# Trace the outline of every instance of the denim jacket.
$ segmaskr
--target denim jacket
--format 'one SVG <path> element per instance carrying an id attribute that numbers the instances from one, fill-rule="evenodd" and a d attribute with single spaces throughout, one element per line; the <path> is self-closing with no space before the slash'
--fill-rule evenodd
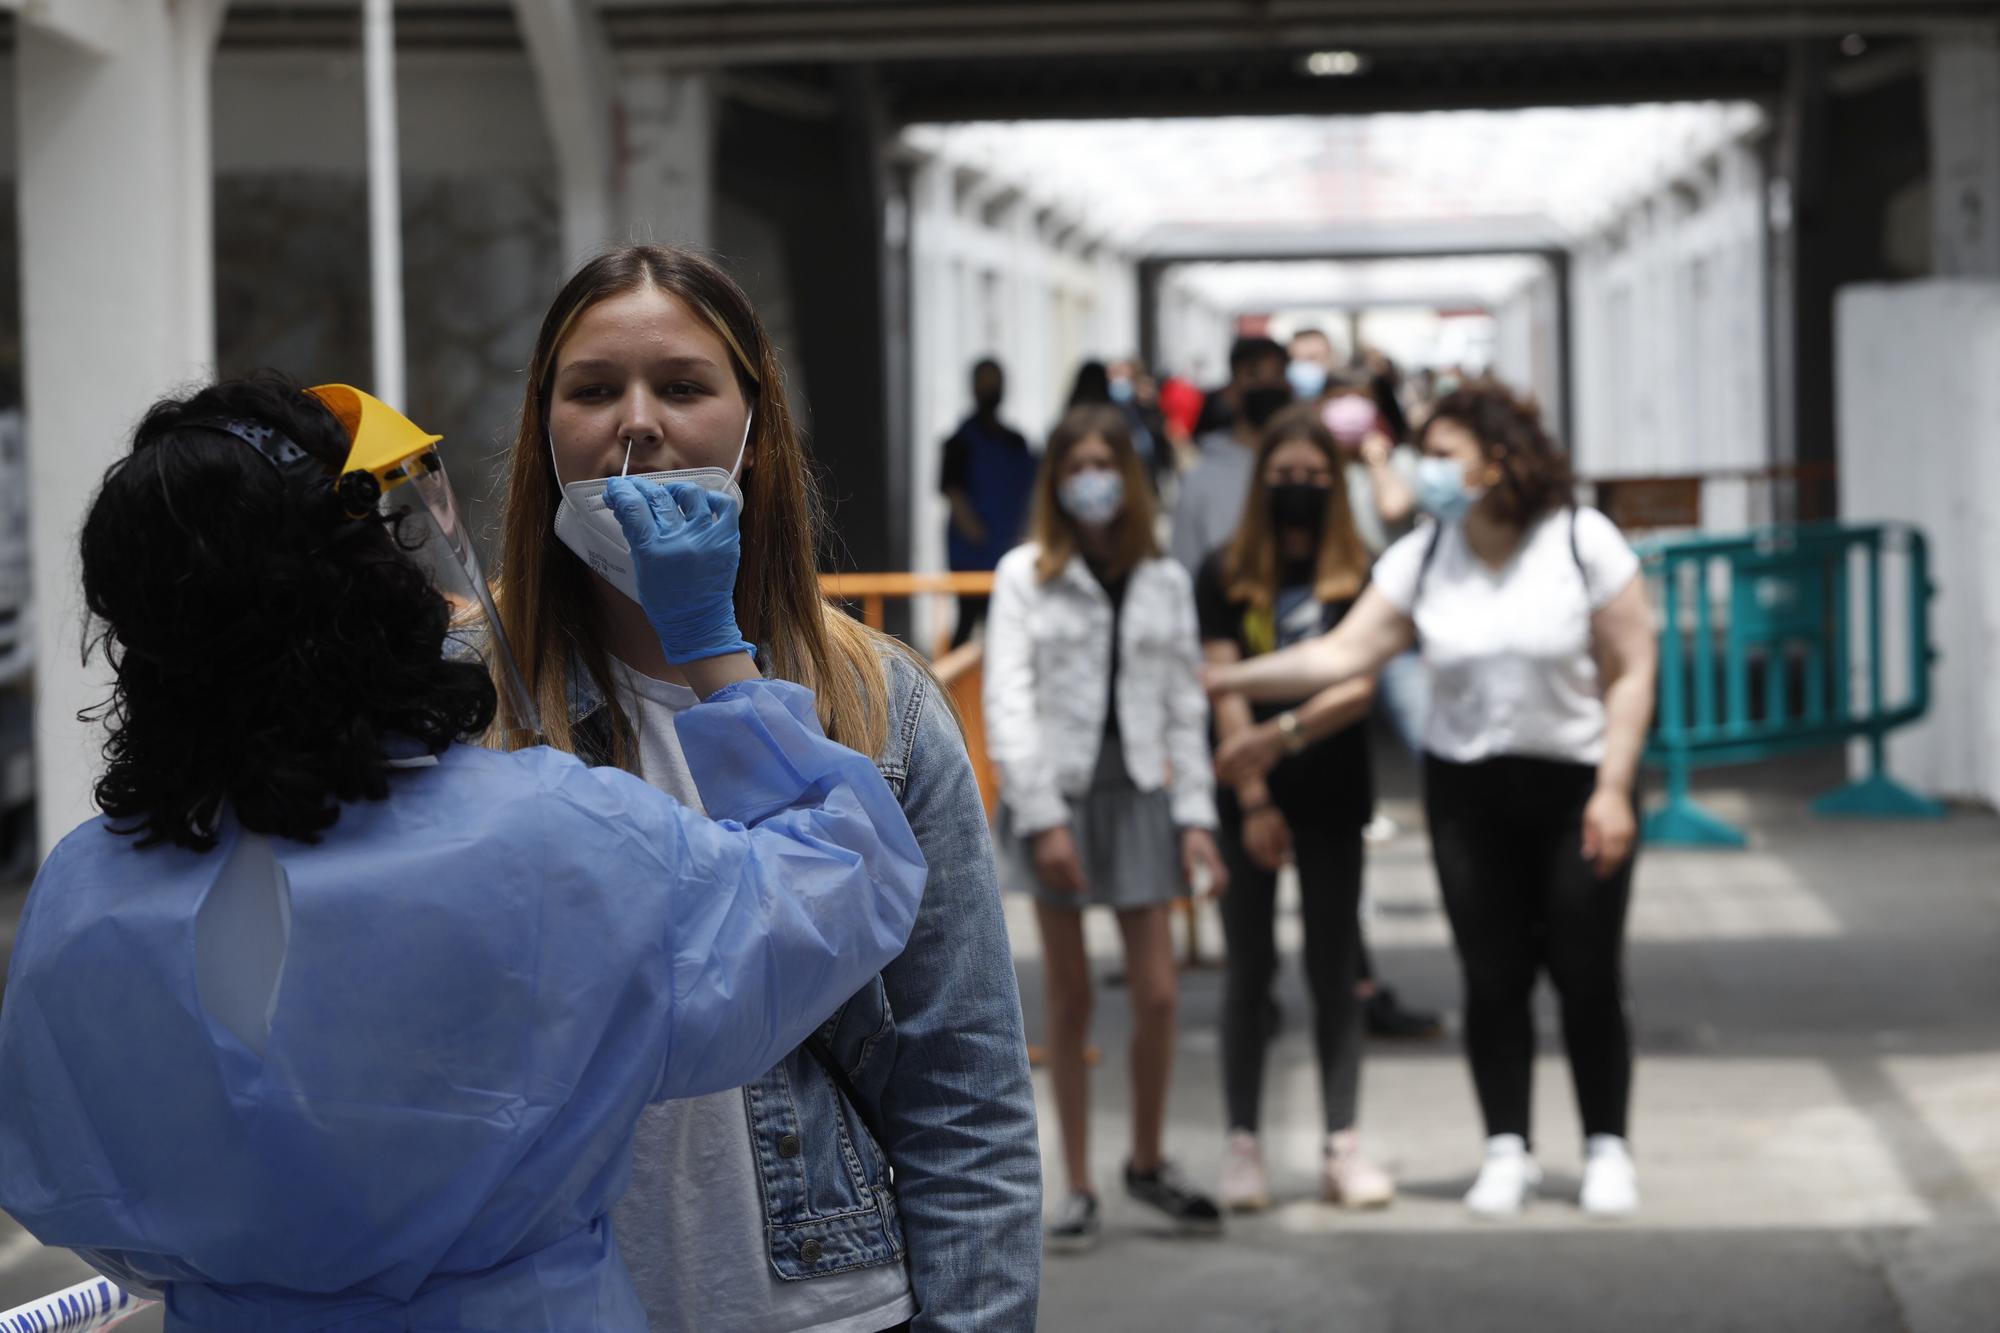
<path id="1" fill-rule="evenodd" d="M 906 1260 L 918 1308 L 914 1333 L 1007 1333 L 1036 1325 L 1041 1263 L 1041 1165 L 1022 1014 L 983 804 L 957 724 L 930 674 L 898 652 L 884 652 L 892 728 L 876 764 L 899 799 L 930 868 L 924 898 L 906 951 L 827 1020 L 817 1033 L 867 1107 L 851 1107 L 821 1062 L 802 1045 L 746 1090 L 773 1265 L 782 1280 L 800 1280 Z M 610 762 L 609 719 L 587 673 L 578 670 L 571 706 L 576 752 L 589 764 Z"/>

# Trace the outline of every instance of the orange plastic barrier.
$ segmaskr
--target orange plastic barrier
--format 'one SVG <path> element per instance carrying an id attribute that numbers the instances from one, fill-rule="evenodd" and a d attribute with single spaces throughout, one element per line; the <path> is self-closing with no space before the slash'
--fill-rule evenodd
<path id="1" fill-rule="evenodd" d="M 886 599 L 932 594 L 963 595 L 990 595 L 994 581 L 992 572 L 928 574 L 902 573 L 828 574 L 821 576 L 822 589 L 828 595 L 842 600 L 861 602 L 864 623 L 878 630 L 885 627 Z"/>
<path id="2" fill-rule="evenodd" d="M 933 574 L 898 573 L 821 575 L 822 592 L 838 600 L 861 603 L 864 623 L 878 630 L 885 628 L 887 599 L 932 595 L 991 595 L 994 575 L 984 572 Z M 976 642 L 946 652 L 943 642 L 933 650 L 932 669 L 950 692 L 965 726 L 969 754 L 990 817 L 996 808 L 997 781 L 987 755 L 983 722 L 983 647 Z"/>

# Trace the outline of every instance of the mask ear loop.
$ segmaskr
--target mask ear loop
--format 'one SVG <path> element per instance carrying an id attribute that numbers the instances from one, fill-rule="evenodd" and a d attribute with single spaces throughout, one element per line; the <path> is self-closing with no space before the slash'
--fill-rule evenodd
<path id="1" fill-rule="evenodd" d="M 544 441 L 551 463 L 552 470 L 557 482 L 557 492 L 559 497 L 566 499 L 565 493 L 567 484 L 561 476 L 559 463 L 557 461 L 552 436 L 545 417 L 543 424 L 544 428 Z"/>
<path id="2" fill-rule="evenodd" d="M 747 446 L 755 420 L 755 407 L 753 403 L 749 410 L 738 454 L 730 470 L 730 480 L 739 481 L 744 458 L 747 456 Z"/>

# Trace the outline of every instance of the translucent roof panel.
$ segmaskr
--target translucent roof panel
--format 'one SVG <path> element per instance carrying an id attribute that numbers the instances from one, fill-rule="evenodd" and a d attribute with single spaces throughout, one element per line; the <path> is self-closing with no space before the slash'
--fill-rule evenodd
<path id="1" fill-rule="evenodd" d="M 1144 253 L 1150 241 L 1182 228 L 1245 236 L 1263 229 L 1366 228 L 1469 220 L 1523 220 L 1560 234 L 1576 235 L 1722 143 L 1755 127 L 1760 112 L 1748 104 L 1680 103 L 1613 107 L 1309 117 L 1003 122 L 916 126 L 905 132 L 910 146 L 1012 183 L 1119 245 Z"/>
<path id="2" fill-rule="evenodd" d="M 1230 313 L 1308 309 L 1359 309 L 1406 303 L 1431 307 L 1485 307 L 1496 306 L 1543 271 L 1544 260 L 1526 256 L 1350 262 L 1244 262 L 1187 264 L 1175 269 L 1175 280 L 1193 287 Z"/>

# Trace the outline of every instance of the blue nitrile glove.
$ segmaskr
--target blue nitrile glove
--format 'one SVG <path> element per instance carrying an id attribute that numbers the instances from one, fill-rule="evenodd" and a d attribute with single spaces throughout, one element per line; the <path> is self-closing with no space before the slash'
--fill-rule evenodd
<path id="1" fill-rule="evenodd" d="M 623 477 L 610 479 L 604 492 L 632 550 L 641 606 L 659 636 L 667 660 L 676 665 L 737 652 L 754 652 L 737 627 L 733 598 L 740 553 L 739 510 L 732 498 L 690 482 L 658 483 Z"/>

